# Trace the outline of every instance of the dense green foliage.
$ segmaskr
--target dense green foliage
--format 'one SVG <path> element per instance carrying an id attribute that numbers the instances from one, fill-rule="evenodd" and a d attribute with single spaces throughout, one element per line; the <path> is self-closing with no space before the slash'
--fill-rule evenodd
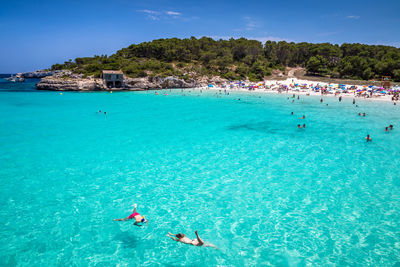
<path id="1" fill-rule="evenodd" d="M 285 67 L 305 67 L 309 75 L 320 75 L 340 78 L 367 79 L 379 78 L 383 76 L 392 76 L 395 80 L 400 81 L 400 49 L 395 47 L 357 44 L 350 44 L 334 45 L 327 43 L 318 44 L 304 43 L 288 43 L 284 41 L 278 42 L 268 41 L 264 44 L 255 40 L 248 40 L 244 38 L 225 40 L 215 40 L 205 37 L 198 39 L 193 37 L 189 39 L 161 39 L 132 45 L 122 49 L 110 56 L 99 56 L 80 58 L 52 66 L 52 70 L 61 69 L 68 69 L 87 75 L 99 76 L 101 71 L 105 69 L 114 70 L 122 69 L 124 73 L 130 77 L 161 76 L 175 75 L 186 79 L 201 76 L 220 76 L 231 80 L 248 78 L 252 80 L 261 80 L 265 77 L 271 75 L 272 69 L 279 69 L 284 70 Z"/>

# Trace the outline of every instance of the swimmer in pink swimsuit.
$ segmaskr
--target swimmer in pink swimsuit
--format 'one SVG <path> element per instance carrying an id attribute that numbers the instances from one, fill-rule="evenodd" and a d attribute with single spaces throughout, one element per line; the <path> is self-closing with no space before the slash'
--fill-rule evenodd
<path id="1" fill-rule="evenodd" d="M 135 225 L 142 226 L 143 223 L 147 223 L 145 224 L 148 225 L 148 220 L 145 218 L 146 217 L 141 215 L 137 212 L 136 211 L 137 206 L 138 205 L 134 204 L 134 209 L 132 214 L 125 218 L 118 219 L 114 219 L 114 221 L 125 221 L 133 219 L 135 220 Z"/>

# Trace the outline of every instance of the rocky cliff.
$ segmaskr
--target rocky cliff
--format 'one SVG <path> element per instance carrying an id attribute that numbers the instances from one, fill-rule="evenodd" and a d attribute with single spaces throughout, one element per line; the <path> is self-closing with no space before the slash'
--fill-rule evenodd
<path id="1" fill-rule="evenodd" d="M 41 70 L 36 71 L 30 72 L 18 73 L 21 77 L 26 78 L 42 78 L 44 77 L 53 75 L 60 72 L 62 72 L 58 70 L 54 71 Z"/>
<path id="2" fill-rule="evenodd" d="M 47 77 L 42 78 L 40 82 L 36 85 L 37 89 L 42 90 L 70 91 L 86 91 L 103 90 L 104 85 L 101 79 L 96 79 L 91 77 L 89 78 L 84 78 L 83 75 L 77 75 L 70 73 L 72 72 L 64 71 L 63 72 L 57 73 Z"/>
<path id="3" fill-rule="evenodd" d="M 56 73 L 51 76 L 45 77 L 36 85 L 39 90 L 73 91 L 84 91 L 107 90 L 111 90 L 106 87 L 102 79 L 91 77 L 84 77 L 81 75 L 74 74 L 68 71 L 61 71 L 63 72 Z M 205 78 L 197 80 L 185 80 L 172 76 L 163 78 L 159 77 L 129 78 L 125 78 L 123 88 L 112 88 L 112 90 L 131 90 L 129 91 L 138 90 L 160 89 L 171 88 L 192 88 L 196 87 L 207 86 L 209 82 L 216 83 L 223 83 L 225 80 L 218 78 L 209 79 Z"/>

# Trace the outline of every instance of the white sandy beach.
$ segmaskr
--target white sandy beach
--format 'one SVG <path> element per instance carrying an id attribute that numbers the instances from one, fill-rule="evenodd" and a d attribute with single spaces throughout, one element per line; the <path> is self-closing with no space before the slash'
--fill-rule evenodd
<path id="1" fill-rule="evenodd" d="M 205 90 L 212 90 L 232 92 L 266 93 L 278 93 L 292 95 L 294 94 L 299 95 L 305 95 L 325 97 L 339 97 L 357 99 L 363 99 L 371 101 L 375 101 L 398 102 L 392 100 L 393 92 L 384 90 L 385 93 L 380 93 L 385 89 L 371 88 L 366 86 L 354 85 L 342 85 L 322 82 L 318 82 L 293 78 L 289 78 L 285 80 L 270 80 L 256 83 L 248 82 L 244 82 L 241 86 L 236 82 L 225 84 L 212 84 L 214 85 L 198 88 Z"/>

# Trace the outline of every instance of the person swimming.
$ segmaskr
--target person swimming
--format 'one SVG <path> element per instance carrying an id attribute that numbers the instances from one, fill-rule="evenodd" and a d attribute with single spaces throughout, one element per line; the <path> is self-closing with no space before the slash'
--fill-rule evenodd
<path id="1" fill-rule="evenodd" d="M 132 213 L 132 214 L 125 218 L 117 219 L 113 219 L 113 221 L 125 221 L 129 220 L 134 219 L 135 221 L 134 225 L 141 226 L 142 226 L 143 223 L 147 223 L 145 224 L 148 225 L 148 221 L 145 217 L 145 216 L 140 215 L 136 210 L 137 208 L 137 204 L 134 204 L 134 209 Z"/>
<path id="2" fill-rule="evenodd" d="M 219 248 L 210 243 L 205 243 L 199 236 L 197 230 L 195 231 L 196 237 L 196 239 L 193 239 L 193 240 L 189 238 L 184 234 L 180 233 L 176 234 L 171 234 L 173 233 L 168 232 L 167 236 L 173 240 L 179 242 L 195 246 L 210 247 L 217 249 Z"/>
<path id="3" fill-rule="evenodd" d="M 304 123 L 302 127 L 305 128 L 306 128 L 306 125 Z"/>
<path id="4" fill-rule="evenodd" d="M 369 134 L 368 133 L 366 138 L 365 138 L 367 142 L 373 141 L 372 140 Z"/>
<path id="5" fill-rule="evenodd" d="M 301 129 L 302 128 L 300 124 L 298 124 L 297 128 Z"/>

